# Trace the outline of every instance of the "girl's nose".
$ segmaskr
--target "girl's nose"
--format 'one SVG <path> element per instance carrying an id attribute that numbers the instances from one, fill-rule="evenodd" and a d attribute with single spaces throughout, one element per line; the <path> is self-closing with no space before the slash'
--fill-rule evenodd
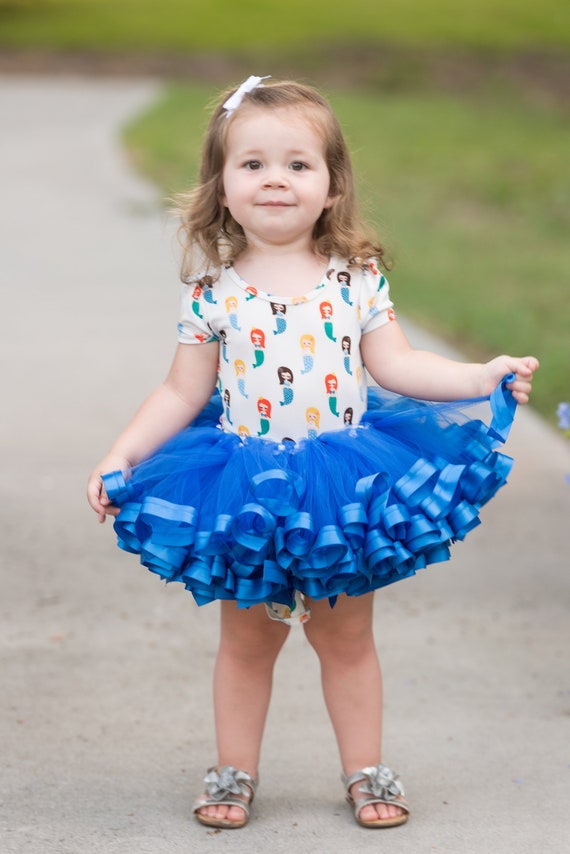
<path id="1" fill-rule="evenodd" d="M 287 185 L 287 176 L 281 168 L 277 167 L 273 167 L 265 170 L 264 176 L 263 185 L 269 187 L 282 187 Z"/>

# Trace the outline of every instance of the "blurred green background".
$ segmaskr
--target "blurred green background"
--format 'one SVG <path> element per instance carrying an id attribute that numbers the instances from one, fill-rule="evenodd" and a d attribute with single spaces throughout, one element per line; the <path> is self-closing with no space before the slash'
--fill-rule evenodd
<path id="1" fill-rule="evenodd" d="M 469 358 L 483 359 L 500 351 L 537 354 L 542 366 L 536 380 L 533 405 L 554 424 L 557 402 L 570 399 L 569 192 L 570 3 L 566 0 L 429 0 L 373 0 L 290 2 L 160 0 L 0 0 L 0 53 L 15 65 L 35 54 L 43 57 L 46 69 L 71 62 L 73 69 L 131 72 L 159 73 L 166 78 L 163 96 L 125 130 L 125 139 L 137 167 L 157 182 L 166 197 L 193 184 L 208 104 L 218 91 L 252 73 L 295 77 L 318 85 L 333 101 L 353 153 L 364 211 L 376 225 L 396 264 L 390 274 L 396 308 L 457 346 Z"/>
<path id="2" fill-rule="evenodd" d="M 317 41 L 392 43 L 411 45 L 466 45 L 507 49 L 541 46 L 568 46 L 570 38 L 568 4 L 562 0 L 425 0 L 293 0 L 278 3 L 269 0 L 132 0 L 0 0 L 2 44 L 45 46 L 126 48 L 130 47 L 244 51 L 259 47 L 294 48 L 302 45 L 310 47 Z"/>

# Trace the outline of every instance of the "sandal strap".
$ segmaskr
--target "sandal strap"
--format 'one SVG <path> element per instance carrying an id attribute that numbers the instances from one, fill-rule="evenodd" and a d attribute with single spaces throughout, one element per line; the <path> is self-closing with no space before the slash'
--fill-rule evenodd
<path id="1" fill-rule="evenodd" d="M 345 787 L 347 800 L 355 805 L 358 811 L 366 804 L 379 803 L 394 804 L 409 812 L 409 808 L 406 800 L 403 786 L 398 775 L 393 772 L 389 767 L 381 763 L 376 766 L 367 767 L 349 776 L 341 775 Z M 351 786 L 359 782 L 364 784 L 357 789 L 366 797 L 355 799 L 350 792 Z"/>
<path id="2" fill-rule="evenodd" d="M 194 812 L 204 806 L 219 805 L 239 806 L 249 815 L 249 810 L 248 806 L 253 800 L 258 782 L 245 771 L 237 769 L 230 765 L 226 765 L 219 769 L 214 766 L 209 768 L 204 780 L 206 787 L 206 794 L 198 798 L 194 805 Z"/>

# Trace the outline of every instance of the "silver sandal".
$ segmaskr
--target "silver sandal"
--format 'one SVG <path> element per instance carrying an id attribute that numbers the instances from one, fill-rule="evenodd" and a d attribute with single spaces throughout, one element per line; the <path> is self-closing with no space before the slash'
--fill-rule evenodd
<path id="1" fill-rule="evenodd" d="M 405 823 L 409 817 L 410 809 L 405 797 L 404 789 L 397 775 L 389 768 L 381 763 L 376 766 L 367 767 L 349 776 L 342 774 L 342 780 L 345 786 L 346 798 L 353 808 L 356 821 L 363 827 L 371 828 L 394 827 Z M 360 814 L 364 807 L 378 803 L 394 805 L 405 811 L 400 815 L 384 819 L 366 820 L 361 819 Z M 351 787 L 358 782 L 364 782 L 357 790 L 365 796 L 361 798 L 354 798 L 350 791 Z"/>
<path id="2" fill-rule="evenodd" d="M 215 766 L 209 769 L 204 779 L 207 794 L 200 795 L 193 804 L 193 812 L 197 820 L 207 826 L 229 829 L 240 828 L 246 825 L 249 819 L 250 805 L 254 798 L 257 782 L 245 771 L 236 769 L 230 765 L 225 765 L 218 770 Z M 240 808 L 244 813 L 243 819 L 237 820 L 215 818 L 198 812 L 204 807 L 222 805 L 235 806 Z"/>

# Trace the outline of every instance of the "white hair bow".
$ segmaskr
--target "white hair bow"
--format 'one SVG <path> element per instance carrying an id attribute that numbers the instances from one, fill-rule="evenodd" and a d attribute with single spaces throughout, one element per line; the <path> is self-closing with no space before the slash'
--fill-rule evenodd
<path id="1" fill-rule="evenodd" d="M 232 113 L 239 107 L 245 94 L 249 93 L 259 86 L 263 80 L 267 79 L 271 76 L 260 77 L 256 76 L 250 76 L 247 80 L 243 82 L 232 96 L 224 102 L 223 107 L 227 112 L 228 119 Z"/>

